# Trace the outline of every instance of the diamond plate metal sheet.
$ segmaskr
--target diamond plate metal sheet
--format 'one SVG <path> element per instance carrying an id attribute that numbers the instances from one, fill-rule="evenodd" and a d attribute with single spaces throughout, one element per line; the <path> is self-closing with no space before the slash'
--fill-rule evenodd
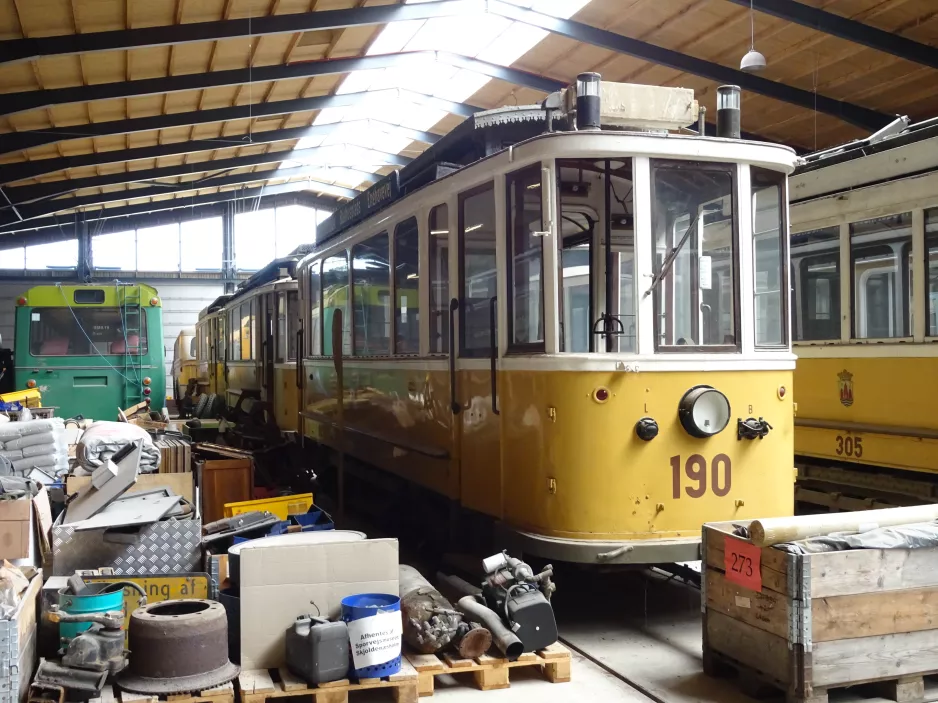
<path id="1" fill-rule="evenodd" d="M 184 573 L 201 571 L 201 519 L 155 522 L 141 529 L 133 543 L 114 543 L 102 538 L 105 532 L 98 530 L 77 532 L 69 526 L 53 525 L 53 575 L 71 575 L 76 570 L 112 567 L 117 575 L 164 574 Z"/>

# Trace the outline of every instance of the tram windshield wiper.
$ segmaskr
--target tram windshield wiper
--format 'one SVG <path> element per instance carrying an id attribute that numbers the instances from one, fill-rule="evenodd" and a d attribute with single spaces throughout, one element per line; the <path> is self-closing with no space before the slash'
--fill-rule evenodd
<path id="1" fill-rule="evenodd" d="M 688 240 L 691 232 L 696 228 L 697 223 L 704 211 L 704 208 L 700 208 L 695 216 L 688 226 L 681 240 L 668 254 L 663 261 L 659 272 L 654 276 L 649 288 L 642 297 L 646 297 L 655 291 L 663 279 L 669 272 L 676 258 Z"/>

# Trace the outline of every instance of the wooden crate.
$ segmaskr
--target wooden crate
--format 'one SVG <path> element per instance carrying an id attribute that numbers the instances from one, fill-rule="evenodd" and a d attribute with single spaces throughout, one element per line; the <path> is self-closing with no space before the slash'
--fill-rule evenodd
<path id="1" fill-rule="evenodd" d="M 88 703 L 234 703 L 235 692 L 233 683 L 228 683 L 211 689 L 187 693 L 163 695 L 142 694 L 126 691 L 107 685 L 103 688 L 101 697 L 91 699 Z"/>
<path id="2" fill-rule="evenodd" d="M 734 525 L 746 522 L 704 524 L 702 590 L 704 671 L 715 676 L 730 666 L 746 681 L 756 680 L 784 691 L 790 702 L 827 703 L 827 690 L 876 682 L 891 699 L 905 703 L 923 700 L 923 675 L 938 672 L 938 549 L 865 549 L 795 556 L 771 547 L 759 549 L 761 591 L 739 585 L 738 579 L 727 577 L 725 558 Z"/>
<path id="3" fill-rule="evenodd" d="M 569 650 L 561 644 L 556 643 L 545 649 L 537 652 L 524 653 L 514 662 L 499 657 L 484 655 L 473 660 L 459 658 L 454 655 L 446 654 L 442 655 L 409 653 L 404 656 L 418 673 L 417 689 L 419 696 L 431 696 L 434 692 L 434 680 L 436 676 L 447 674 L 451 675 L 471 672 L 478 688 L 483 691 L 510 688 L 509 674 L 510 668 L 537 666 L 541 668 L 547 680 L 553 683 L 569 682 L 571 678 L 570 662 L 571 658 Z"/>
<path id="4" fill-rule="evenodd" d="M 316 703 L 348 703 L 350 692 L 385 688 L 390 690 L 394 703 L 416 703 L 418 674 L 406 660 L 402 660 L 402 664 L 400 672 L 391 676 L 379 679 L 362 679 L 354 683 L 347 679 L 311 686 L 291 673 L 285 668 L 243 671 L 238 678 L 241 703 L 263 703 L 272 698 L 299 696 L 312 696 Z"/>

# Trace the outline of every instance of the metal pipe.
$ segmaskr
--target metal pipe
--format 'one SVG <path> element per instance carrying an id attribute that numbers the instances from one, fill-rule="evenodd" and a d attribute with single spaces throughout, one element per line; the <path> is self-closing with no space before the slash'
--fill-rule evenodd
<path id="1" fill-rule="evenodd" d="M 505 655 L 509 661 L 515 661 L 524 652 L 524 647 L 520 639 L 506 627 L 499 616 L 493 611 L 481 603 L 473 596 L 465 596 L 458 601 L 457 606 L 470 620 L 481 623 L 489 630 L 496 645 Z"/>
<path id="2" fill-rule="evenodd" d="M 458 593 L 461 597 L 466 595 L 473 596 L 481 595 L 482 589 L 471 584 L 459 577 L 454 575 L 448 575 L 438 572 L 437 575 L 437 581 L 454 593 Z"/>

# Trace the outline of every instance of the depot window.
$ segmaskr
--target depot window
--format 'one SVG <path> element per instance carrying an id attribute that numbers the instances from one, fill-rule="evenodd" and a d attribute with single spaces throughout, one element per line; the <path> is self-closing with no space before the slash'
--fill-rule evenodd
<path id="1" fill-rule="evenodd" d="M 735 245 L 738 234 L 738 220 L 734 198 L 735 167 L 719 164 L 684 161 L 652 160 L 653 232 L 653 277 L 650 287 L 654 295 L 656 348 L 665 351 L 736 351 L 738 347 L 738 289 Z"/>
<path id="2" fill-rule="evenodd" d="M 858 339 L 878 339 L 910 337 L 912 245 L 911 213 L 904 213 L 850 224 L 850 248 L 852 268 L 852 279 L 854 337 Z"/>

